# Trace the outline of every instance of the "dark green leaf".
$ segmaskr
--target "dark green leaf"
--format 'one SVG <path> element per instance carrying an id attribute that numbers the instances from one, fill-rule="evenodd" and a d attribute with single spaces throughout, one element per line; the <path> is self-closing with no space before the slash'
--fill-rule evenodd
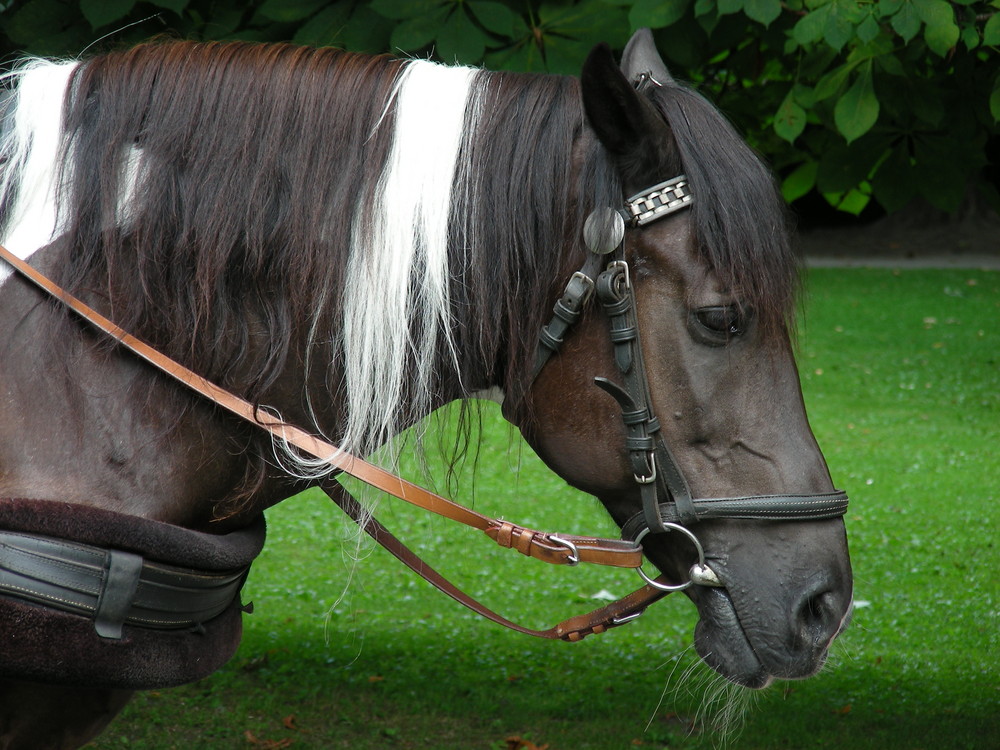
<path id="1" fill-rule="evenodd" d="M 181 15 L 189 3 L 189 0 L 149 0 L 153 5 L 173 11 L 179 16 Z"/>
<path id="2" fill-rule="evenodd" d="M 861 187 L 847 191 L 836 204 L 836 208 L 840 211 L 857 216 L 866 208 L 871 199 L 870 186 L 863 184 Z"/>
<path id="3" fill-rule="evenodd" d="M 891 23 L 892 28 L 901 36 L 904 42 L 909 43 L 916 35 L 920 31 L 921 22 L 920 18 L 911 2 L 907 1 L 892 18 Z"/>
<path id="4" fill-rule="evenodd" d="M 980 39 L 978 31 L 974 23 L 963 23 L 961 26 L 961 32 L 960 39 L 967 49 L 972 50 L 978 47 L 980 43 Z"/>
<path id="5" fill-rule="evenodd" d="M 342 41 L 343 32 L 347 24 L 351 9 L 349 5 L 343 4 L 334 4 L 325 8 L 300 27 L 292 39 L 295 43 L 314 46 L 338 46 Z"/>
<path id="6" fill-rule="evenodd" d="M 879 104 L 874 90 L 871 63 L 863 66 L 854 82 L 838 101 L 834 110 L 834 119 L 838 130 L 850 142 L 855 140 L 870 130 L 878 118 Z"/>
<path id="7" fill-rule="evenodd" d="M 790 203 L 807 194 L 815 187 L 819 163 L 814 161 L 809 161 L 802 164 L 784 179 L 781 186 L 782 194 L 786 202 Z"/>
<path id="8" fill-rule="evenodd" d="M 794 142 L 806 127 L 806 111 L 795 101 L 794 91 L 790 90 L 775 114 L 774 121 L 774 131 L 782 138 L 790 143 Z"/>
<path id="9" fill-rule="evenodd" d="M 30 0 L 14 12 L 7 11 L 3 17 L 3 29 L 7 36 L 17 44 L 29 49 L 34 49 L 34 42 L 38 39 L 63 30 L 59 20 L 60 13 L 65 7 L 57 0 Z"/>
<path id="10" fill-rule="evenodd" d="M 447 9 L 439 8 L 434 12 L 401 21 L 394 29 L 391 36 L 392 48 L 404 51 L 416 51 L 430 44 L 436 37 L 447 18 Z"/>
<path id="11" fill-rule="evenodd" d="M 440 4 L 437 0 L 372 0 L 370 7 L 386 18 L 394 20 L 401 20 L 422 17 L 434 11 Z"/>
<path id="12" fill-rule="evenodd" d="M 873 14 L 869 14 L 857 28 L 856 33 L 859 39 L 864 43 L 868 43 L 874 40 L 881 33 L 881 29 Z"/>
<path id="13" fill-rule="evenodd" d="M 815 94 L 812 87 L 797 83 L 793 86 L 792 91 L 795 101 L 799 103 L 804 109 L 809 109 L 815 106 L 816 100 Z"/>
<path id="14" fill-rule="evenodd" d="M 124 18 L 131 10 L 136 0 L 80 0 L 80 8 L 86 20 L 90 23 L 92 28 L 96 30 L 106 25 Z"/>
<path id="15" fill-rule="evenodd" d="M 988 19 L 984 27 L 983 34 L 983 44 L 990 46 L 1000 46 L 1000 12 L 994 12 Z"/>
<path id="16" fill-rule="evenodd" d="M 483 32 L 472 23 L 468 16 L 461 8 L 457 8 L 450 15 L 437 35 L 436 42 L 436 50 L 438 58 L 449 64 L 459 63 L 471 65 L 481 62 L 487 40 Z"/>
<path id="17" fill-rule="evenodd" d="M 487 0 L 477 1 L 469 1 L 467 6 L 478 21 L 489 31 L 506 38 L 512 37 L 514 32 L 514 15 L 510 8 L 502 3 Z"/>
<path id="18" fill-rule="evenodd" d="M 780 0 L 745 0 L 744 7 L 744 12 L 750 19 L 758 22 L 767 27 L 781 15 L 781 4 Z"/>
<path id="19" fill-rule="evenodd" d="M 846 4 L 841 0 L 834 0 L 830 5 L 824 27 L 824 40 L 833 48 L 839 50 L 853 38 L 855 33 L 855 23 L 859 20 L 857 6 L 852 0 Z"/>
<path id="20" fill-rule="evenodd" d="M 801 45 L 805 46 L 816 42 L 823 38 L 825 28 L 830 6 L 825 5 L 809 13 L 801 18 L 793 28 L 792 33 L 795 40 Z"/>
<path id="21" fill-rule="evenodd" d="M 557 56 L 569 55 L 560 65 L 559 69 L 549 68 L 552 72 L 578 73 L 584 59 L 594 45 L 601 42 L 606 42 L 613 47 L 623 47 L 629 36 L 630 29 L 625 9 L 611 8 L 600 0 L 590 0 L 570 7 L 559 4 L 545 4 L 540 7 L 539 12 L 543 33 L 546 61 L 550 56 L 550 47 L 554 46 Z"/>
<path id="22" fill-rule="evenodd" d="M 847 65 L 841 65 L 821 77 L 817 83 L 815 89 L 815 96 L 817 101 L 821 101 L 838 94 L 846 82 L 849 75 L 854 66 Z"/>
<path id="23" fill-rule="evenodd" d="M 671 26 L 683 17 L 691 0 L 671 0 L 667 3 L 662 0 L 637 0 L 629 13 L 629 20 L 633 28 L 647 27 L 656 29 Z"/>
<path id="24" fill-rule="evenodd" d="M 696 0 L 694 8 L 694 13 L 695 17 L 699 17 L 710 14 L 714 14 L 717 9 L 716 0 Z"/>
<path id="25" fill-rule="evenodd" d="M 905 76 L 905 70 L 902 64 L 894 54 L 886 54 L 878 57 L 876 61 L 880 68 L 886 73 L 896 76 Z"/>
<path id="26" fill-rule="evenodd" d="M 282 22 L 289 22 L 300 21 L 309 17 L 326 4 L 325 0 L 265 0 L 258 10 L 261 16 L 273 21 Z"/>
<path id="27" fill-rule="evenodd" d="M 899 11 L 905 0 L 879 0 L 877 7 L 877 11 L 882 18 L 887 18 Z"/>
<path id="28" fill-rule="evenodd" d="M 744 0 L 717 0 L 718 11 L 720 15 L 726 15 L 736 13 L 742 11 L 744 7 Z"/>
<path id="29" fill-rule="evenodd" d="M 373 53 L 382 52 L 390 48 L 390 35 L 393 28 L 393 23 L 373 10 L 367 5 L 358 5 L 342 33 L 342 40 L 344 48 L 353 51 Z"/>
<path id="30" fill-rule="evenodd" d="M 926 24 L 924 37 L 928 45 L 934 52 L 943 57 L 957 44 L 961 32 L 955 22 L 953 7 L 945 0 L 911 0 L 918 15 Z"/>

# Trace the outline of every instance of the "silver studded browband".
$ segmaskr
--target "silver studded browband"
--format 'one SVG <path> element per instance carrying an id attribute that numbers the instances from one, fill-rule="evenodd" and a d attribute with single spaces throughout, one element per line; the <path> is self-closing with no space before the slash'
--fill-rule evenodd
<path id="1" fill-rule="evenodd" d="M 632 196 L 625 201 L 625 206 L 628 213 L 627 221 L 634 226 L 643 226 L 689 205 L 693 199 L 686 175 L 681 175 L 670 180 L 660 183 Z"/>

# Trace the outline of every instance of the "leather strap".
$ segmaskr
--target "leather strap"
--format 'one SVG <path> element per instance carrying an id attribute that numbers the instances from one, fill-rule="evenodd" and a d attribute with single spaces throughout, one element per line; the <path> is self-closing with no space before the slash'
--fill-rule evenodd
<path id="1" fill-rule="evenodd" d="M 602 256 L 589 252 L 583 266 L 571 276 L 562 294 L 553 307 L 553 318 L 540 330 L 536 360 L 531 379 L 533 383 L 550 358 L 557 353 L 564 341 L 565 335 L 579 319 L 583 309 L 593 293 L 596 279 L 603 262 Z"/>
<path id="2" fill-rule="evenodd" d="M 730 498 L 693 499 L 693 506 L 698 519 L 730 519 L 776 521 L 821 520 L 836 518 L 845 515 L 849 500 L 845 491 L 837 490 L 831 492 L 806 495 L 767 495 Z M 635 539 L 648 526 L 645 512 L 639 512 L 622 524 L 622 535 L 624 539 Z M 658 508 L 661 521 L 665 523 L 682 524 L 680 516 L 673 504 L 659 503 Z"/>
<path id="3" fill-rule="evenodd" d="M 575 642 L 593 633 L 600 633 L 636 619 L 651 604 L 671 592 L 647 585 L 605 606 L 584 614 L 569 618 L 545 630 L 531 629 L 513 622 L 495 612 L 460 590 L 430 566 L 393 535 L 383 524 L 366 512 L 363 507 L 344 486 L 333 480 L 321 482 L 321 487 L 336 504 L 379 544 L 397 559 L 445 594 L 482 617 L 521 633 L 547 639 L 558 639 Z"/>
<path id="4" fill-rule="evenodd" d="M 659 493 L 673 501 L 680 524 L 689 525 L 698 521 L 690 488 L 660 433 L 660 425 L 654 413 L 643 355 L 637 317 L 635 294 L 622 246 L 616 250 L 616 259 L 597 280 L 597 295 L 609 319 L 616 362 L 625 387 L 619 386 L 604 378 L 596 378 L 594 382 L 618 401 L 626 430 L 626 444 L 635 480 L 639 487 L 647 527 L 656 534 L 667 531 L 657 510 Z"/>

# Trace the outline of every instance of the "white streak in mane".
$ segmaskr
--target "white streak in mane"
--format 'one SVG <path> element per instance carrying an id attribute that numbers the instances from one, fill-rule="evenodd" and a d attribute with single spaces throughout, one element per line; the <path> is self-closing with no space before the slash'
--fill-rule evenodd
<path id="1" fill-rule="evenodd" d="M 4 107 L 4 135 L 0 150 L 0 194 L 5 200 L 12 190 L 16 192 L 16 200 L 9 205 L 0 242 L 19 257 L 26 258 L 51 241 L 57 233 L 55 200 L 57 191 L 56 181 L 62 144 L 62 109 L 69 77 L 78 63 L 31 60 L 15 71 L 3 76 L 3 83 L 9 86 L 12 81 L 17 85 Z M 5 264 L 0 264 L 0 284 L 12 273 Z"/>
<path id="2" fill-rule="evenodd" d="M 451 330 L 447 257 L 452 188 L 464 128 L 470 91 L 479 72 L 471 68 L 447 67 L 423 61 L 411 61 L 402 72 L 386 110 L 387 115 L 395 103 L 394 119 L 384 116 L 377 127 L 394 121 L 393 142 L 372 202 L 363 201 L 354 217 L 352 250 L 346 275 L 343 334 L 346 358 L 347 424 L 340 444 L 347 450 L 369 453 L 396 434 L 404 399 L 413 394 L 419 414 L 430 410 L 437 354 L 443 349 L 455 358 Z M 416 337 L 409 326 L 411 320 L 417 323 Z"/>

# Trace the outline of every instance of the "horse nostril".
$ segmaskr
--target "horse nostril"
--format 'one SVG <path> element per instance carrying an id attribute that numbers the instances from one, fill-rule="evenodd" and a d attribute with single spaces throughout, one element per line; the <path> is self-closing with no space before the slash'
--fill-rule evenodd
<path id="1" fill-rule="evenodd" d="M 795 611 L 797 629 L 803 640 L 819 645 L 825 645 L 835 636 L 840 624 L 845 608 L 840 606 L 840 598 L 833 589 L 824 586 L 805 593 Z"/>

